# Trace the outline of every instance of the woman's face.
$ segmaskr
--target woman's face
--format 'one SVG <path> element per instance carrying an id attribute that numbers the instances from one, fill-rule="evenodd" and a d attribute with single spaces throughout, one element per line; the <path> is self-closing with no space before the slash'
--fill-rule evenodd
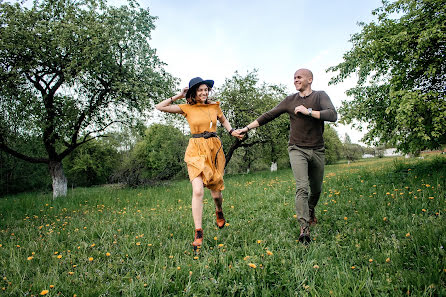
<path id="1" fill-rule="evenodd" d="M 196 91 L 196 94 L 195 98 L 197 102 L 199 102 L 204 103 L 208 98 L 209 93 L 209 89 L 207 85 L 205 84 L 203 84 L 199 86 Z"/>

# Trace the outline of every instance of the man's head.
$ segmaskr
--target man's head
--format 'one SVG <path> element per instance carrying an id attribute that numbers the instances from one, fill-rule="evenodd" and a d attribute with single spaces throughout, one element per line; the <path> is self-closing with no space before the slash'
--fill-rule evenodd
<path id="1" fill-rule="evenodd" d="M 310 90 L 311 90 L 311 86 L 313 79 L 313 75 L 311 71 L 307 69 L 300 69 L 295 72 L 294 77 L 294 84 L 296 88 L 296 90 L 300 92 L 304 92 Z"/>

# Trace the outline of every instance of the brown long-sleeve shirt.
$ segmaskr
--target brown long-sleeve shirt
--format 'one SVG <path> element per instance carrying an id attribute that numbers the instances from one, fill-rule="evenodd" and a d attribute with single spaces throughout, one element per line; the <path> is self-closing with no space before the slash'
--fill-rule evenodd
<path id="1" fill-rule="evenodd" d="M 337 113 L 328 95 L 323 91 L 314 91 L 309 95 L 301 98 L 298 93 L 288 96 L 274 108 L 260 116 L 257 120 L 260 126 L 269 122 L 284 113 L 288 113 L 290 117 L 290 122 L 289 145 L 294 145 L 305 148 L 319 148 L 324 147 L 323 133 L 324 131 L 324 121 L 328 121 L 335 122 L 337 119 Z M 320 111 L 320 120 L 301 113 L 294 114 L 294 110 L 298 105 L 302 105 L 307 108 L 311 108 L 316 111 Z"/>

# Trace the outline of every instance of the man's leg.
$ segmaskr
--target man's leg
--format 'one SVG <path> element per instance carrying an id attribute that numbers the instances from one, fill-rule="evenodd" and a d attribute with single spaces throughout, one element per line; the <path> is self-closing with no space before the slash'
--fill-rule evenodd
<path id="1" fill-rule="evenodd" d="M 313 155 L 311 160 L 309 164 L 308 172 L 309 176 L 310 195 L 308 203 L 310 215 L 310 223 L 314 225 L 317 221 L 315 214 L 315 208 L 319 200 L 322 189 L 325 161 L 325 156 L 324 149 L 319 149 L 313 150 Z"/>
<path id="2" fill-rule="evenodd" d="M 290 162 L 296 183 L 295 205 L 297 218 L 302 228 L 303 227 L 308 227 L 309 223 L 308 192 L 309 185 L 308 166 L 308 161 L 309 157 L 308 150 L 302 149 L 295 146 L 290 146 L 288 149 L 289 152 Z"/>

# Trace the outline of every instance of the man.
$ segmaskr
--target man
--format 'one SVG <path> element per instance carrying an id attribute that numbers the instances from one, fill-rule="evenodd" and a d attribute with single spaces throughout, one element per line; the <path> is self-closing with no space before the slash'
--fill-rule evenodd
<path id="1" fill-rule="evenodd" d="M 325 152 L 323 136 L 324 128 L 324 121 L 336 122 L 337 118 L 337 113 L 328 95 L 323 91 L 313 91 L 311 87 L 313 80 L 313 75 L 311 71 L 307 69 L 298 69 L 294 75 L 294 84 L 298 93 L 288 96 L 273 109 L 265 113 L 244 128 L 234 131 L 239 135 L 245 134 L 250 130 L 265 124 L 284 113 L 288 113 L 290 117 L 290 124 L 289 145 L 288 150 L 292 169 L 296 182 L 296 186 L 295 205 L 297 218 L 300 224 L 300 232 L 299 241 L 307 245 L 311 241 L 310 234 L 310 225 L 315 225 L 317 221 L 315 214 L 315 208 L 321 194 L 325 160 Z"/>

